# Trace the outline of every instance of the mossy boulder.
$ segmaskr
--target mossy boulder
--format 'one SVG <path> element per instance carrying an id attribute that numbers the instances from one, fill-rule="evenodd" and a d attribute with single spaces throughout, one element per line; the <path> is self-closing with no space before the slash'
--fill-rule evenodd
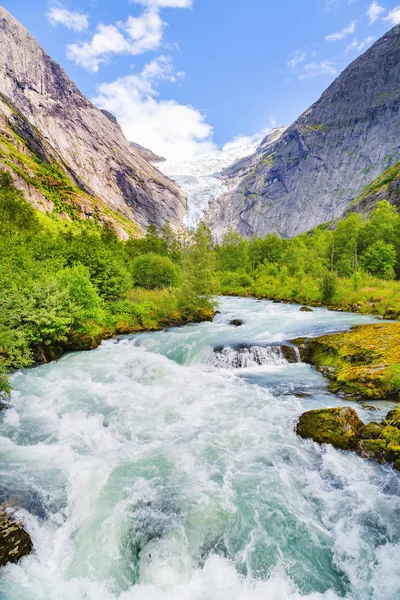
<path id="1" fill-rule="evenodd" d="M 311 308 L 306 306 L 303 306 L 300 308 L 300 312 L 313 312 L 313 308 L 312 310 Z"/>
<path id="2" fill-rule="evenodd" d="M 362 439 L 376 439 L 380 438 L 381 435 L 384 428 L 384 425 L 375 422 L 371 422 L 361 428 L 359 434 Z"/>
<path id="3" fill-rule="evenodd" d="M 328 443 L 339 449 L 352 449 L 356 447 L 358 439 L 358 433 L 364 425 L 353 408 L 347 407 L 343 408 L 334 408 L 314 410 L 304 413 L 300 418 L 297 427 L 297 432 L 300 437 L 313 440 L 319 443 Z"/>
<path id="4" fill-rule="evenodd" d="M 33 547 L 31 539 L 29 535 L 24 529 L 21 524 L 17 522 L 7 513 L 5 509 L 0 509 L 0 566 L 4 566 L 8 563 L 16 563 L 22 558 L 32 552 Z"/>
<path id="5" fill-rule="evenodd" d="M 340 392 L 346 397 L 359 400 L 366 399 L 380 400 L 381 399 L 400 400 L 400 322 L 372 325 L 358 326 L 349 331 L 308 340 L 292 340 L 300 349 L 303 360 L 317 367 L 319 371 L 330 379 L 330 390 L 335 393 Z"/>
<path id="6" fill-rule="evenodd" d="M 356 449 L 357 453 L 362 457 L 368 459 L 374 459 L 380 461 L 384 461 L 386 455 L 387 447 L 387 443 L 385 440 L 377 439 L 363 439 L 358 442 Z"/>
<path id="7" fill-rule="evenodd" d="M 397 409 L 392 410 L 386 415 L 384 423 L 391 426 L 398 428 L 400 431 L 400 408 L 395 408 Z"/>
<path id="8" fill-rule="evenodd" d="M 243 320 L 239 319 L 234 319 L 229 322 L 229 325 L 236 327 L 239 327 L 243 325 L 244 324 Z"/>
<path id="9" fill-rule="evenodd" d="M 400 459 L 398 460 L 394 463 L 394 469 L 398 471 L 400 471 Z"/>
<path id="10" fill-rule="evenodd" d="M 392 443 L 398 445 L 400 445 L 400 430 L 395 427 L 389 425 L 389 426 L 384 427 L 381 434 L 381 438 L 386 440 L 388 443 Z"/>

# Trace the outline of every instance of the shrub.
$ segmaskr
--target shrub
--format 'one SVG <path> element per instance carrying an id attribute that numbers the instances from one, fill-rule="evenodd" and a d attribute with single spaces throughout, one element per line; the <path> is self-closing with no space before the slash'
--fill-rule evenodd
<path id="1" fill-rule="evenodd" d="M 177 268 L 172 261 L 168 257 L 159 255 L 152 253 L 139 256 L 133 261 L 133 279 L 136 286 L 148 289 L 175 287 L 179 281 L 179 274 Z"/>

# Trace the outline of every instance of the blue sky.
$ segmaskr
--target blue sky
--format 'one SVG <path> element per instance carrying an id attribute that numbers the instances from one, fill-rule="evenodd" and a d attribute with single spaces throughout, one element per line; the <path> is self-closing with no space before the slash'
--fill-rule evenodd
<path id="1" fill-rule="evenodd" d="M 252 136 L 275 125 L 288 125 L 315 101 L 341 70 L 395 24 L 400 22 L 400 0 L 90 0 L 3 0 L 3 6 L 25 25 L 50 55 L 61 64 L 82 91 L 101 106 L 115 113 L 128 137 L 168 157 L 181 160 L 221 146 L 238 136 Z"/>

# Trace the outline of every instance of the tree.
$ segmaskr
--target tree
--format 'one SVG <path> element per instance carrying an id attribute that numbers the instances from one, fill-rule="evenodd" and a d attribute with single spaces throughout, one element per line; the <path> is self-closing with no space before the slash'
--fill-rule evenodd
<path id="1" fill-rule="evenodd" d="M 170 259 L 166 256 L 162 256 L 152 253 L 139 256 L 132 262 L 133 276 L 133 281 L 136 286 L 148 289 L 175 287 L 179 281 L 178 269 Z"/>
<path id="2" fill-rule="evenodd" d="M 213 309 L 213 297 L 217 289 L 217 282 L 215 276 L 215 257 L 213 252 L 211 232 L 202 221 L 191 237 L 191 242 L 185 253 L 183 261 L 183 282 L 179 294 L 179 306 L 182 313 L 186 319 L 194 318 L 202 308 Z"/>
<path id="3" fill-rule="evenodd" d="M 393 279 L 395 275 L 394 269 L 396 264 L 396 250 L 393 244 L 388 244 L 381 240 L 379 240 L 367 248 L 360 258 L 361 263 L 364 269 L 371 274 L 382 279 Z"/>
<path id="4" fill-rule="evenodd" d="M 224 236 L 220 245 L 216 248 L 219 264 L 220 271 L 226 271 L 247 270 L 250 266 L 248 251 L 248 243 L 235 229 L 231 228 Z"/>
<path id="5" fill-rule="evenodd" d="M 320 283 L 320 289 L 322 300 L 324 304 L 331 304 L 335 295 L 337 288 L 338 283 L 337 281 L 337 277 L 335 273 L 331 271 L 327 271 L 323 277 Z"/>

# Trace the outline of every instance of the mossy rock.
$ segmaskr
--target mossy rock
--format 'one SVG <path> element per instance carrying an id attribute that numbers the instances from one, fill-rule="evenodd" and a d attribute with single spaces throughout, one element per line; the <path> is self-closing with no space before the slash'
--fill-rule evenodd
<path id="1" fill-rule="evenodd" d="M 364 425 L 353 408 L 348 407 L 344 408 L 334 408 L 314 410 L 304 413 L 300 418 L 297 427 L 297 433 L 300 437 L 313 440 L 319 443 L 328 443 L 339 449 L 351 449 L 356 447 L 358 439 L 358 432 Z"/>
<path id="2" fill-rule="evenodd" d="M 374 459 L 382 462 L 385 458 L 387 449 L 387 441 L 380 439 L 371 439 L 365 440 L 365 439 L 359 441 L 356 448 L 357 453 L 362 457 L 368 459 Z"/>
<path id="3" fill-rule="evenodd" d="M 400 445 L 400 430 L 395 427 L 389 425 L 389 426 L 384 427 L 381 433 L 381 438 L 385 439 L 388 443 L 393 443 L 397 445 Z"/>
<path id="4" fill-rule="evenodd" d="M 394 469 L 398 471 L 400 471 L 400 460 L 397 460 L 394 464 Z"/>
<path id="5" fill-rule="evenodd" d="M 4 509 L 0 509 L 0 566 L 4 566 L 8 563 L 16 563 L 22 558 L 32 552 L 33 547 L 31 539 L 28 533 L 23 529 L 22 525 L 16 522 Z"/>
<path id="6" fill-rule="evenodd" d="M 384 428 L 384 425 L 374 422 L 370 422 L 361 429 L 359 434 L 362 439 L 378 439 L 381 435 L 382 432 Z"/>
<path id="7" fill-rule="evenodd" d="M 306 306 L 302 306 L 300 309 L 300 312 L 313 312 L 313 308 L 312 310 L 311 308 Z"/>
<path id="8" fill-rule="evenodd" d="M 395 408 L 397 409 L 392 410 L 386 415 L 384 423 L 393 427 L 400 429 L 400 408 Z"/>
<path id="9" fill-rule="evenodd" d="M 399 460 L 400 460 L 400 445 L 399 445 L 392 442 L 388 444 L 386 453 L 385 458 L 387 462 L 393 462 L 393 463 Z"/>

